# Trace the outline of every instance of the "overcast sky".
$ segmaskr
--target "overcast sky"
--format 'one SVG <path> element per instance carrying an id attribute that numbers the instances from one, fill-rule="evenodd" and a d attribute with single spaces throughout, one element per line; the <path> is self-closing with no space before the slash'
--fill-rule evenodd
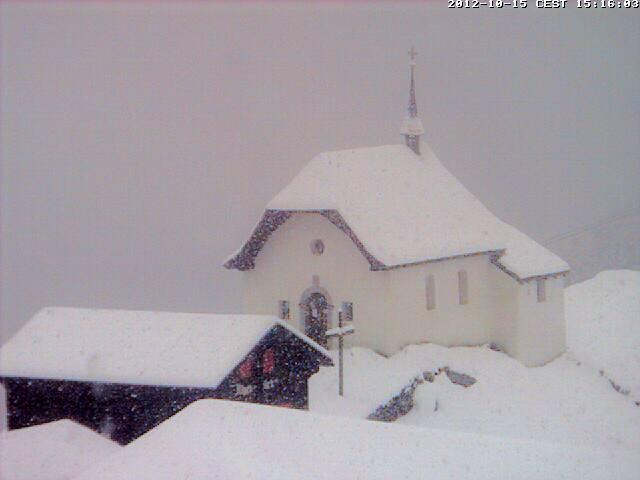
<path id="1" fill-rule="evenodd" d="M 398 129 L 406 107 L 408 84 L 407 49 L 413 44 L 418 49 L 417 102 L 428 142 L 446 166 L 496 214 L 543 243 L 554 236 L 640 207 L 640 10 L 576 10 L 504 9 L 451 10 L 444 0 L 427 4 L 332 5 L 170 4 L 140 3 L 2 4 L 1 61 L 2 235 L 2 334 L 4 339 L 37 310 L 48 305 L 218 312 L 240 311 L 239 275 L 220 266 L 248 235 L 266 202 L 320 151 L 402 142 Z"/>

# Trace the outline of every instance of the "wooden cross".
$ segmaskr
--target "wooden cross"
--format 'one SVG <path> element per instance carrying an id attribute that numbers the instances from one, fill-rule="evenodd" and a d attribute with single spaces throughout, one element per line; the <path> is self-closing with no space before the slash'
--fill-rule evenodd
<path id="1" fill-rule="evenodd" d="M 412 46 L 408 53 L 412 62 L 414 62 L 415 58 L 418 54 L 417 50 Z"/>
<path id="2" fill-rule="evenodd" d="M 339 395 L 342 396 L 344 391 L 343 387 L 344 383 L 343 362 L 343 337 L 354 333 L 354 329 L 353 325 L 343 326 L 343 318 L 345 307 L 344 305 L 338 312 L 338 327 L 327 331 L 325 336 L 329 338 L 334 337 L 338 337 L 339 347 Z"/>

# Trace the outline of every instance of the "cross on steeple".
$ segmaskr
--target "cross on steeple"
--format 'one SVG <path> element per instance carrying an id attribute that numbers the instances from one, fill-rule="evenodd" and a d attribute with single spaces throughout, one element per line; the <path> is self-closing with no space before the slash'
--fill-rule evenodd
<path id="1" fill-rule="evenodd" d="M 415 59 L 418 53 L 413 45 L 408 52 L 410 59 L 410 88 L 409 97 L 408 114 L 404 121 L 400 132 L 405 136 L 405 142 L 416 154 L 420 154 L 420 144 L 419 137 L 424 132 L 421 121 L 418 117 L 417 105 L 415 95 L 415 83 L 414 79 L 416 66 Z"/>
<path id="2" fill-rule="evenodd" d="M 412 63 L 414 63 L 415 59 L 415 58 L 418 54 L 418 53 L 414 46 L 412 46 L 408 53 Z"/>

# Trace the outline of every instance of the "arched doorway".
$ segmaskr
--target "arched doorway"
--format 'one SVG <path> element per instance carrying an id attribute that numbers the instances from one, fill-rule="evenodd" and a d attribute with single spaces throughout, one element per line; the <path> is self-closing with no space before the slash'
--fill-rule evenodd
<path id="1" fill-rule="evenodd" d="M 330 318 L 330 314 L 332 306 L 329 301 L 326 295 L 317 289 L 303 296 L 300 306 L 302 313 L 304 331 L 306 335 L 324 347 L 328 345 L 326 334 L 328 327 Z"/>

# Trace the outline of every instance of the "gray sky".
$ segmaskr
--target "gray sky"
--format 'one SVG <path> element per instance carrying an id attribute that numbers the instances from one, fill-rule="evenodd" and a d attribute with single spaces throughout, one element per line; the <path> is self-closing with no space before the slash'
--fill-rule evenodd
<path id="1" fill-rule="evenodd" d="M 4 2 L 1 8 L 2 288 L 2 335 L 4 339 L 39 308 L 49 305 L 219 312 L 239 311 L 238 273 L 222 269 L 222 261 L 239 246 L 257 220 L 265 203 L 320 151 L 402 142 L 398 130 L 406 105 L 408 85 L 407 50 L 413 43 L 419 51 L 416 95 L 428 142 L 447 167 L 496 214 L 540 241 L 640 207 L 640 10 L 575 10 L 503 9 L 451 10 L 444 0 L 428 4 L 267 6 L 203 4 L 13 4 Z"/>

